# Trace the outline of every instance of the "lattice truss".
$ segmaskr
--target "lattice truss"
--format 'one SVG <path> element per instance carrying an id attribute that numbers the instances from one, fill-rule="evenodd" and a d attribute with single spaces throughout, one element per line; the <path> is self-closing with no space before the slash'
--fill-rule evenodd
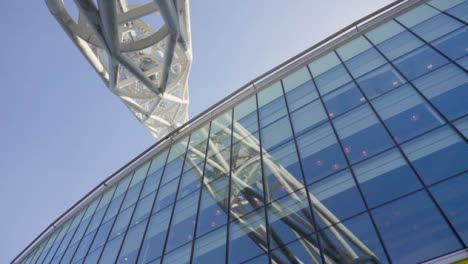
<path id="1" fill-rule="evenodd" d="M 269 210 L 294 233 L 297 238 L 301 238 L 300 243 L 304 250 L 315 263 L 321 263 L 320 257 L 320 249 L 316 239 L 308 234 L 314 230 L 312 217 L 307 200 L 309 195 L 314 212 L 315 221 L 319 221 L 328 228 L 329 232 L 318 232 L 320 239 L 326 263 L 382 263 L 374 253 L 357 237 L 325 206 L 312 193 L 306 194 L 307 190 L 302 182 L 298 180 L 272 156 L 267 151 L 263 150 L 261 159 L 259 141 L 246 129 L 239 122 L 233 121 L 232 142 L 232 159 L 229 151 L 231 143 L 231 128 L 226 126 L 222 116 L 212 121 L 207 151 L 205 142 L 190 142 L 185 162 L 192 168 L 192 173 L 202 185 L 221 210 L 230 215 L 231 220 L 236 220 L 243 233 L 247 234 L 256 244 L 266 252 L 268 248 L 266 237 L 266 227 L 262 220 L 257 217 L 248 217 L 249 213 L 264 206 L 264 192 L 268 193 L 268 197 L 282 197 L 288 192 L 291 198 L 287 203 L 279 201 L 270 203 Z M 272 253 L 272 263 L 303 263 L 286 246 Z M 285 230 L 276 230 L 270 225 L 270 233 L 272 248 L 284 245 L 281 234 Z M 265 171 L 265 187 L 263 186 L 261 160 Z M 231 182 L 231 196 L 227 199 L 229 186 L 229 171 Z M 201 133 L 208 137 L 208 129 L 204 128 Z M 238 236 L 242 234 L 231 234 L 231 238 Z M 228 207 L 228 199 L 230 200 L 230 211 Z M 205 171 L 203 163 L 206 157 Z M 231 119 L 228 114 L 225 120 Z M 292 208 L 299 208 L 298 212 Z"/>
<path id="2" fill-rule="evenodd" d="M 157 140 L 188 120 L 188 77 L 192 60 L 189 7 L 188 0 L 150 0 L 145 4 L 128 4 L 126 0 L 73 0 L 80 12 L 77 21 L 71 17 L 62 0 L 45 0 L 51 12 L 61 26 L 91 64 L 106 84 L 111 92 L 119 97 L 126 106 Z M 143 21 L 149 21 L 153 17 L 162 17 L 159 29 Z"/>

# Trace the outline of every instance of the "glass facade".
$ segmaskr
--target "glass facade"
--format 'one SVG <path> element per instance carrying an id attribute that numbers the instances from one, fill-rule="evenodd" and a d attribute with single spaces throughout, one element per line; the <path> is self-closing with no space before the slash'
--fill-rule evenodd
<path id="1" fill-rule="evenodd" d="M 21 264 L 58 263 L 171 263 L 418 263 L 467 248 L 468 240 L 468 139 L 468 29 L 467 25 L 468 1 L 432 0 L 416 6 L 330 50 L 297 68 L 288 75 L 243 97 L 241 101 L 192 131 L 166 148 L 161 150 L 89 203 L 60 226 L 23 258 Z"/>

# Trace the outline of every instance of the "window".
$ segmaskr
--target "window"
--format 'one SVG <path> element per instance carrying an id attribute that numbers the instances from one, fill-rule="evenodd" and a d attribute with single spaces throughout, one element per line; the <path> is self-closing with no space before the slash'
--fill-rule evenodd
<path id="1" fill-rule="evenodd" d="M 383 120 L 397 142 L 403 142 L 429 130 L 437 127 L 445 123 L 443 119 L 435 112 L 430 105 L 426 103 L 414 89 L 414 88 L 408 85 L 406 85 L 372 101 L 372 102 L 378 114 Z"/>
<path id="2" fill-rule="evenodd" d="M 468 107 L 466 103 L 466 98 L 468 98 L 468 75 L 454 65 L 448 65 L 440 69 L 422 77 L 414 81 L 414 85 L 450 120 L 460 117 L 468 113 Z"/>
<path id="3" fill-rule="evenodd" d="M 321 263 L 320 250 L 315 235 L 310 235 L 298 241 L 293 242 L 281 248 L 272 251 L 271 254 L 273 263 L 306 263 L 317 264 Z M 266 262 L 258 262 L 261 263 L 268 263 Z"/>
<path id="4" fill-rule="evenodd" d="M 195 243 L 193 255 L 193 259 L 192 264 L 219 263 L 225 263 L 226 247 L 226 225 L 202 237 L 198 238 L 193 242 Z"/>
<path id="5" fill-rule="evenodd" d="M 392 150 L 388 151 L 354 166 L 354 171 L 361 187 L 361 189 L 368 204 L 371 208 L 383 203 L 391 200 L 422 187 L 415 175 L 402 156 L 396 148 Z"/>
<path id="6" fill-rule="evenodd" d="M 309 184 L 323 178 L 324 177 L 347 167 L 344 157 L 336 139 L 336 137 L 330 125 L 327 123 L 297 138 L 297 142 L 301 158 L 307 183 Z"/>
<path id="7" fill-rule="evenodd" d="M 141 247 L 141 250 L 138 263 L 147 263 L 160 257 L 163 249 L 170 218 L 172 208 L 169 207 L 153 215 L 148 225 L 143 244 Z"/>
<path id="8" fill-rule="evenodd" d="M 395 263 L 415 263 L 436 257 L 443 254 L 457 250 L 460 246 L 447 224 L 443 219 L 432 202 L 424 191 L 421 191 L 374 210 L 373 213 L 376 223 L 391 259 Z M 404 238 L 404 243 L 401 242 Z"/>
<path id="9" fill-rule="evenodd" d="M 357 79 L 357 82 L 363 91 L 370 100 L 405 83 L 406 82 L 402 76 L 389 64 L 387 64 L 381 67 L 380 67 L 373 71 L 368 73 L 361 77 Z"/>
<path id="10" fill-rule="evenodd" d="M 326 238 L 321 240 L 324 254 L 326 258 L 331 259 L 335 263 L 353 263 L 353 260 L 357 263 L 364 263 L 362 260 L 367 260 L 365 263 L 388 263 L 380 243 L 377 237 L 376 232 L 371 222 L 367 213 L 365 213 L 358 216 L 320 231 L 321 236 L 319 237 Z M 358 260 L 362 262 L 356 262 Z"/>
<path id="11" fill-rule="evenodd" d="M 365 210 L 365 208 L 354 180 L 349 170 L 345 170 L 322 180 L 309 186 L 308 188 L 313 209 L 316 216 L 315 218 L 320 228 L 326 227 L 359 213 Z M 342 202 L 346 200 L 346 204 Z"/>
<path id="12" fill-rule="evenodd" d="M 428 46 L 424 46 L 420 48 L 407 54 L 394 61 L 395 66 L 410 80 L 412 80 L 422 75 L 432 71 L 447 63 L 447 60 L 429 47 Z"/>
<path id="13" fill-rule="evenodd" d="M 447 217 L 463 240 L 465 244 L 468 243 L 468 212 L 463 205 L 465 204 L 468 199 L 468 194 L 466 191 L 466 186 L 468 186 L 468 172 L 430 188 L 432 193 Z"/>
<path id="14" fill-rule="evenodd" d="M 455 60 L 464 56 L 468 54 L 468 47 L 466 41 L 468 37 L 468 27 L 466 26 L 446 35 L 434 41 L 432 44 L 450 58 Z"/>
<path id="15" fill-rule="evenodd" d="M 229 263 L 232 264 L 239 263 L 264 253 L 267 248 L 266 234 L 264 229 L 266 225 L 265 220 L 265 212 L 263 208 L 261 208 L 241 218 L 239 218 L 230 224 L 229 249 Z"/>
<path id="16" fill-rule="evenodd" d="M 340 137 L 345 152 L 348 157 L 350 162 L 354 163 L 371 156 L 392 146 L 393 144 L 387 133 L 375 115 L 367 104 L 355 109 L 333 120 L 339 137 Z"/>
<path id="17" fill-rule="evenodd" d="M 355 82 L 351 82 L 336 90 L 324 96 L 323 99 L 326 107 L 331 118 L 335 117 L 365 102 L 365 98 L 354 83 Z"/>
<path id="18" fill-rule="evenodd" d="M 468 157 L 468 146 L 450 127 L 446 126 L 436 130 L 402 145 L 403 150 L 406 154 L 413 165 L 426 184 L 430 184 L 448 177 L 450 176 L 468 169 L 468 164 L 466 161 L 466 157 Z"/>

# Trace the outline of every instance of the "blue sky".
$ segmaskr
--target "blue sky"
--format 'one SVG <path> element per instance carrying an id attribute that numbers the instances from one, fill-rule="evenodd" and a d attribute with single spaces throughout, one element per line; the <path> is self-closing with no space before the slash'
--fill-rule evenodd
<path id="1" fill-rule="evenodd" d="M 0 168 L 2 172 L 0 188 L 0 225 L 3 238 L 0 242 L 0 263 L 8 263 L 49 224 L 97 184 L 152 144 L 154 140 L 117 98 L 112 95 L 56 22 L 50 14 L 43 1 L 17 0 L 4 2 L 2 6 L 4 26 L 0 48 L 0 75 L 2 82 L 2 102 L 0 106 Z M 190 117 L 194 116 L 247 82 L 354 21 L 391 2 L 390 0 L 271 0 L 239 1 L 191 0 L 193 62 L 190 80 Z"/>

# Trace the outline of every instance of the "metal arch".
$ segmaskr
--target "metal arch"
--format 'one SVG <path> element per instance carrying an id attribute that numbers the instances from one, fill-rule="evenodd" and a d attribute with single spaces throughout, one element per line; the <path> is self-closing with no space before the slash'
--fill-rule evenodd
<path id="1" fill-rule="evenodd" d="M 146 128 L 156 140 L 161 138 L 188 120 L 188 80 L 192 59 L 189 7 L 189 0 L 155 0 L 143 5 L 129 5 L 126 0 L 97 0 L 97 7 L 93 0 L 74 0 L 80 14 L 77 22 L 70 16 L 62 0 L 45 0 L 50 11 L 67 34 L 88 60 L 112 93 L 118 96 L 127 107 Z M 141 19 L 152 14 L 160 15 L 165 23 L 160 28 L 153 28 Z"/>

